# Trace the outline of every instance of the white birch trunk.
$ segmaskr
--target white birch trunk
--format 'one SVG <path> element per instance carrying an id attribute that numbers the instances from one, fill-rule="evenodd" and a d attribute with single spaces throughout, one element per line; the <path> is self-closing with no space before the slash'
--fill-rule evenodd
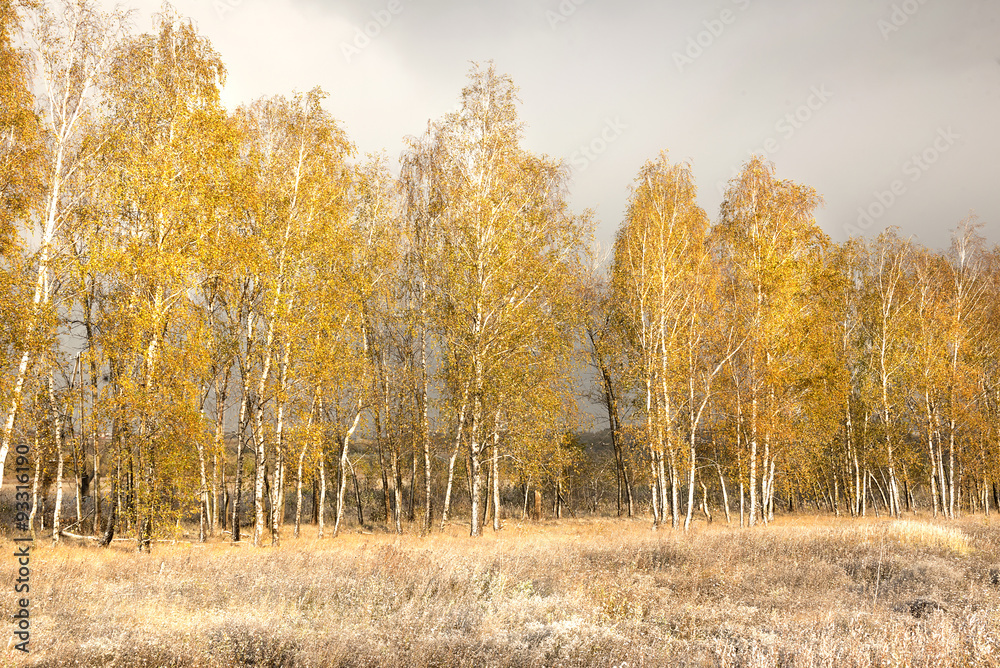
<path id="1" fill-rule="evenodd" d="M 491 467 L 491 477 L 493 501 L 493 528 L 495 532 L 501 529 L 500 506 L 499 477 L 499 425 L 500 412 L 498 409 L 495 419 L 495 425 L 493 437 L 493 447 Z"/>
<path id="2" fill-rule="evenodd" d="M 449 461 L 447 484 L 442 516 L 441 527 L 442 531 L 444 530 L 449 516 L 454 477 L 454 470 L 456 459 L 459 453 L 463 428 L 464 427 L 469 389 L 469 384 L 466 383 L 463 390 L 462 400 L 459 409 L 458 418 L 454 446 Z"/>
<path id="3" fill-rule="evenodd" d="M 362 407 L 360 401 L 353 421 L 344 438 L 340 458 L 340 483 L 338 491 L 336 520 L 333 534 L 335 538 L 339 533 L 344 512 L 345 499 L 344 498 L 347 480 L 347 472 L 350 440 L 352 436 L 359 424 L 362 413 Z"/>
<path id="4" fill-rule="evenodd" d="M 326 499 L 326 489 L 325 458 L 321 451 L 319 463 L 319 473 L 321 489 L 320 490 L 318 514 L 318 536 L 321 540 L 324 536 Z"/>
<path id="5" fill-rule="evenodd" d="M 57 456 L 56 489 L 56 495 L 53 513 L 52 532 L 53 543 L 59 543 L 61 534 L 61 513 L 63 493 L 63 481 L 64 459 L 62 444 L 62 419 L 55 400 L 53 375 L 50 369 L 48 379 L 48 390 L 50 406 L 50 413 L 53 425 L 53 441 Z"/>

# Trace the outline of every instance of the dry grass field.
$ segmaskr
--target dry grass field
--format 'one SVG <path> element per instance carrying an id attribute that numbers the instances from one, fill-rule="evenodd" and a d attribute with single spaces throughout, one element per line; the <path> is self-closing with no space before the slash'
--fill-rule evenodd
<path id="1" fill-rule="evenodd" d="M 1000 527 L 980 516 L 947 524 L 922 521 L 853 520 L 802 516 L 781 518 L 769 527 L 746 530 L 700 525 L 688 535 L 668 530 L 653 533 L 644 521 L 574 520 L 538 524 L 509 522 L 504 531 L 473 540 L 457 525 L 442 535 L 347 534 L 335 539 L 286 540 L 280 547 L 260 549 L 226 544 L 157 544 L 151 555 L 136 554 L 126 542 L 105 550 L 89 546 L 38 547 L 32 556 L 32 651 L 27 660 L 7 646 L 3 665 L 56 666 L 664 666 L 1000 666 Z M 14 611 L 13 568 L 3 568 L 4 610 Z"/>

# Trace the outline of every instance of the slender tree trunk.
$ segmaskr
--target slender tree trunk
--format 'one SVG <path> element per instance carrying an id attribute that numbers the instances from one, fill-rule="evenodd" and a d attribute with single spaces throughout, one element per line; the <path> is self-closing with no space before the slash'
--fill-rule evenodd
<path id="1" fill-rule="evenodd" d="M 632 483 L 632 477 L 630 473 L 627 461 L 623 461 L 623 478 L 626 495 L 628 517 L 631 518 L 635 515 L 635 498 Z"/>
<path id="2" fill-rule="evenodd" d="M 745 488 L 744 483 L 741 479 L 740 484 L 740 526 L 742 529 L 745 525 L 745 514 L 744 510 L 745 506 Z"/>
<path id="3" fill-rule="evenodd" d="M 97 408 L 99 375 L 95 353 L 96 343 L 93 329 L 92 314 L 93 295 L 91 290 L 84 289 L 84 322 L 87 344 L 87 359 L 89 367 L 89 381 L 91 412 L 91 436 L 93 455 L 93 478 L 92 485 L 94 505 L 94 535 L 99 536 L 102 529 L 101 467 L 101 461 L 99 439 L 100 428 L 97 421 Z"/>
<path id="4" fill-rule="evenodd" d="M 263 420 L 263 402 L 270 370 L 275 329 L 276 313 L 272 313 L 261 355 L 262 366 L 255 399 L 254 412 L 254 428 L 252 432 L 252 441 L 254 445 L 254 468 L 255 472 L 254 489 L 254 545 L 258 547 L 262 544 L 265 528 L 265 510 L 264 491 L 267 461 L 266 445 Z"/>
<path id="5" fill-rule="evenodd" d="M 482 482 L 481 459 L 482 444 L 480 440 L 480 431 L 482 427 L 482 410 L 483 374 L 481 361 L 477 357 L 474 361 L 475 389 L 473 396 L 472 419 L 470 429 L 471 485 L 471 522 L 470 535 L 479 537 L 483 531 L 480 522 L 480 506 Z"/>
<path id="6" fill-rule="evenodd" d="M 56 495 L 53 513 L 52 530 L 52 538 L 54 543 L 59 543 L 61 535 L 61 515 L 63 491 L 63 482 L 64 460 L 62 442 L 62 418 L 55 399 L 53 374 L 50 369 L 48 377 L 48 390 L 53 433 L 53 442 L 57 457 L 56 488 Z"/>
<path id="7" fill-rule="evenodd" d="M 424 295 L 426 287 L 422 276 L 421 285 L 421 321 L 422 325 L 420 343 L 421 386 L 420 395 L 421 430 L 424 464 L 424 493 L 425 507 L 423 527 L 423 532 L 430 532 L 433 520 L 432 513 L 431 493 L 432 481 L 431 458 L 431 442 L 428 413 L 428 375 L 426 317 L 424 302 Z"/>
<path id="8" fill-rule="evenodd" d="M 616 470 L 617 500 L 617 513 L 620 518 L 623 512 L 623 498 L 627 507 L 628 517 L 633 517 L 633 505 L 630 482 L 621 441 L 617 399 L 610 372 L 602 360 L 599 363 L 603 381 L 605 404 L 608 416 L 610 434 L 615 458 Z M 597 345 L 591 334 L 592 345 L 596 348 Z"/>
<path id="9" fill-rule="evenodd" d="M 402 492 L 401 467 L 399 465 L 399 451 L 398 444 L 391 445 L 391 464 L 394 483 L 394 520 L 395 530 L 397 534 L 402 534 L 402 528 L 401 523 L 402 517 L 402 505 L 403 507 Z"/>
<path id="10" fill-rule="evenodd" d="M 927 451 L 930 465 L 929 470 L 929 476 L 932 504 L 932 514 L 935 519 L 938 514 L 939 503 L 937 486 L 936 481 L 936 460 L 934 452 L 932 406 L 929 394 L 929 390 L 925 388 L 924 393 L 925 416 L 926 424 Z"/>
<path id="11" fill-rule="evenodd" d="M 40 450 L 40 441 L 38 431 L 36 428 L 34 438 L 35 467 L 32 488 L 32 504 L 29 516 L 29 526 L 32 536 L 32 540 L 36 539 L 35 522 L 36 512 L 38 508 L 39 498 L 39 487 L 42 476 L 42 466 L 43 454 Z"/>
<path id="12" fill-rule="evenodd" d="M 227 519 L 230 505 L 230 495 L 228 485 L 226 478 L 225 457 L 224 452 L 218 462 L 218 467 L 220 478 L 220 489 L 219 487 L 220 500 L 217 504 L 218 518 L 218 525 L 221 532 L 228 531 L 228 523 Z"/>
<path id="13" fill-rule="evenodd" d="M 879 483 L 878 480 L 873 473 L 869 473 L 871 480 L 875 483 L 875 487 L 878 491 L 882 499 L 883 505 L 891 516 L 892 507 L 891 504 L 891 498 Z"/>
<path id="14" fill-rule="evenodd" d="M 562 519 L 563 495 L 563 488 L 562 479 L 561 477 L 557 479 L 556 488 L 556 510 L 555 514 L 557 519 Z"/>
<path id="15" fill-rule="evenodd" d="M 314 526 L 318 526 L 319 520 L 319 484 L 318 477 L 314 477 L 311 487 L 311 501 L 312 515 L 311 522 Z M 317 461 L 317 472 L 318 470 L 318 459 Z"/>
<path id="16" fill-rule="evenodd" d="M 156 450 L 149 444 L 146 460 L 142 467 L 144 488 L 142 498 L 141 509 L 142 515 L 139 520 L 139 551 L 151 552 L 152 534 L 154 507 L 156 497 L 155 476 L 155 458 Z M 139 435 L 139 448 L 142 448 L 149 432 L 148 426 L 144 426 Z"/>
<path id="17" fill-rule="evenodd" d="M 776 457 L 772 455 L 770 462 L 770 468 L 768 476 L 768 487 L 767 510 L 768 521 L 773 521 L 774 517 L 774 481 L 775 473 Z"/>
<path id="18" fill-rule="evenodd" d="M 661 404 L 663 411 L 663 419 L 662 423 L 663 435 L 662 443 L 666 444 L 666 451 L 669 455 L 671 527 L 675 529 L 679 526 L 679 479 L 676 446 L 674 442 L 674 420 L 671 407 L 671 396 L 668 390 L 667 380 L 669 376 L 667 363 L 668 349 L 666 338 L 667 327 L 665 317 L 665 312 L 661 311 L 658 330 L 659 338 L 659 358 L 660 364 L 659 375 L 661 399 Z M 661 479 L 664 473 L 664 458 L 661 454 L 660 469 Z M 666 508 L 667 500 L 665 494 L 661 501 L 661 508 Z M 661 485 L 661 490 L 666 493 L 666 485 Z M 661 302 L 664 297 L 661 284 Z"/>
<path id="19" fill-rule="evenodd" d="M 277 545 L 280 540 L 280 527 L 284 524 L 285 506 L 284 481 L 285 477 L 285 456 L 279 441 L 276 437 L 275 464 L 270 498 L 271 540 L 271 545 Z"/>
<path id="20" fill-rule="evenodd" d="M 319 498 L 317 505 L 318 517 L 318 538 L 324 538 L 326 502 L 326 485 L 325 462 L 325 455 L 321 450 L 319 461 L 319 481 L 320 483 Z"/>
<path id="21" fill-rule="evenodd" d="M 712 516 L 710 512 L 708 504 L 707 489 L 703 482 L 699 481 L 702 491 L 702 505 L 704 514 L 708 523 L 712 523 Z"/>
<path id="22" fill-rule="evenodd" d="M 955 474 L 955 441 L 954 437 L 955 431 L 955 422 L 953 418 L 949 422 L 949 450 L 948 457 L 949 461 L 948 468 L 948 491 L 949 517 L 954 519 L 956 515 L 956 497 Z"/>
<path id="23" fill-rule="evenodd" d="M 911 507 L 910 498 L 911 500 L 910 492 L 910 488 L 907 469 L 906 471 L 905 466 L 903 469 L 903 485 L 904 489 L 903 494 L 905 505 L 906 511 L 910 513 Z"/>
<path id="24" fill-rule="evenodd" d="M 680 502 L 679 477 L 674 444 L 668 441 L 669 454 L 670 460 L 669 464 L 670 494 L 671 522 L 671 528 L 677 528 L 679 525 Z M 664 458 L 661 457 L 660 466 L 660 473 L 662 477 L 665 474 L 664 469 Z M 665 498 L 661 505 L 666 506 Z"/>
<path id="25" fill-rule="evenodd" d="M 298 539 L 300 532 L 302 509 L 302 492 L 303 484 L 304 462 L 308 446 L 308 441 L 303 446 L 298 461 L 296 491 L 296 506 L 294 530 L 294 537 Z"/>
<path id="26" fill-rule="evenodd" d="M 214 536 L 217 529 L 217 519 L 219 515 L 219 461 L 218 454 L 213 454 L 212 465 L 212 471 L 210 495 L 209 530 L 209 534 Z"/>
<path id="27" fill-rule="evenodd" d="M 349 459 L 348 462 L 351 472 L 355 494 L 356 507 L 359 527 L 364 527 L 365 521 L 364 522 L 363 503 L 358 478 L 356 471 Z"/>
<path id="28" fill-rule="evenodd" d="M 279 368 L 279 386 L 276 401 L 275 430 L 275 466 L 273 492 L 271 502 L 271 537 L 272 545 L 278 544 L 280 537 L 280 527 L 284 524 L 285 516 L 285 494 L 284 490 L 285 468 L 284 414 L 288 381 L 288 370 L 290 354 L 290 348 L 286 335 L 281 345 L 282 351 L 282 356 Z M 290 311 L 292 306 L 291 298 L 288 305 Z"/>
<path id="29" fill-rule="evenodd" d="M 242 489 L 242 485 L 244 462 L 244 442 L 245 430 L 241 427 L 238 437 L 233 508 L 233 515 L 231 525 L 231 534 L 233 542 L 239 542 L 241 538 Z M 245 394 L 241 407 L 240 424 L 244 426 L 243 420 L 245 413 L 245 408 L 247 399 Z"/>
<path id="30" fill-rule="evenodd" d="M 101 458 L 99 442 L 99 427 L 95 422 L 92 427 L 93 467 L 94 467 L 92 487 L 92 494 L 94 506 L 94 519 L 95 535 L 101 527 L 103 521 L 102 512 L 101 471 Z"/>
<path id="31" fill-rule="evenodd" d="M 392 522 L 393 513 L 389 490 L 388 473 L 384 455 L 384 442 L 380 415 L 381 411 L 377 409 L 375 412 L 375 424 L 377 456 L 382 484 L 382 499 L 384 507 L 386 525 Z"/>
<path id="32" fill-rule="evenodd" d="M 84 383 L 83 375 L 84 373 L 82 352 L 77 355 L 76 363 L 80 376 L 79 380 L 80 398 L 80 435 L 74 440 L 73 457 L 75 480 L 76 525 L 82 534 L 83 514 L 82 510 L 83 478 L 86 461 L 85 416 Z M 72 408 L 70 414 L 72 415 Z"/>
<path id="33" fill-rule="evenodd" d="M 99 544 L 102 547 L 107 547 L 112 541 L 116 527 L 117 517 L 122 513 L 121 500 L 121 482 L 122 478 L 121 463 L 121 445 L 116 433 L 115 422 L 113 419 L 111 442 L 118 442 L 119 444 L 114 467 L 109 469 L 112 477 L 112 484 L 110 500 L 111 509 L 108 514 L 104 531 L 104 535 Z"/>
<path id="34" fill-rule="evenodd" d="M 940 483 L 939 488 L 941 497 L 942 511 L 947 518 L 953 518 L 950 505 L 948 502 L 948 488 L 944 465 L 944 460 L 943 445 L 941 439 L 940 433 L 936 430 L 937 454 L 937 466 Z"/>
<path id="35" fill-rule="evenodd" d="M 108 516 L 103 537 L 99 544 L 102 547 L 108 547 L 113 540 L 117 518 L 119 510 L 119 505 L 116 501 L 118 494 L 118 477 L 120 477 L 120 470 L 114 480 L 112 485 L 111 510 Z"/>
<path id="36" fill-rule="evenodd" d="M 860 513 L 861 517 L 866 517 L 867 513 L 867 499 L 869 491 L 868 488 L 868 469 L 865 468 L 861 477 L 861 500 Z"/>
<path id="37" fill-rule="evenodd" d="M 449 461 L 447 484 L 443 508 L 441 526 L 442 531 L 444 530 L 449 516 L 452 494 L 455 462 L 460 450 L 461 440 L 465 420 L 469 388 L 468 382 L 466 383 L 463 390 L 462 400 L 459 407 L 457 428 L 456 429 L 454 445 Z"/>
<path id="38" fill-rule="evenodd" d="M 383 365 L 379 364 L 382 406 L 375 411 L 376 435 L 379 461 L 382 477 L 383 500 L 385 507 L 386 525 L 395 524 L 394 497 L 390 497 L 389 484 L 387 470 L 384 460 L 384 450 L 389 440 L 390 428 L 390 412 L 388 383 Z M 384 425 L 380 418 L 380 414 L 384 414 L 385 420 Z M 395 483 L 395 469 L 391 474 Z M 391 452 L 393 451 L 392 445 L 388 444 Z"/>
<path id="39" fill-rule="evenodd" d="M 988 480 L 984 475 L 982 482 L 982 489 L 981 500 L 983 507 L 985 516 L 989 518 L 990 512 L 990 506 L 989 495 Z"/>
<path id="40" fill-rule="evenodd" d="M 492 485 L 492 458 L 490 455 L 493 446 L 489 446 L 489 449 L 485 450 L 484 455 L 486 462 L 486 478 L 484 486 L 486 499 L 480 526 L 485 527 L 489 521 L 493 508 Z"/>
<path id="41" fill-rule="evenodd" d="M 343 437 L 342 446 L 340 457 L 340 482 L 337 499 L 337 509 L 336 520 L 334 530 L 334 537 L 338 536 L 343 516 L 344 506 L 344 497 L 347 480 L 347 474 L 350 440 L 359 424 L 362 413 L 362 406 L 359 401 L 356 411 L 354 419 L 351 426 Z"/>
<path id="42" fill-rule="evenodd" d="M 861 471 L 856 451 L 852 454 L 853 462 L 853 470 L 855 478 L 855 516 L 863 516 L 862 507 L 864 492 L 862 488 Z"/>
<path id="43" fill-rule="evenodd" d="M 894 517 L 900 517 L 895 471 L 894 452 L 891 435 L 891 412 L 888 397 L 888 376 L 884 370 L 884 360 L 883 363 L 882 396 L 886 449 L 888 461 L 888 513 Z"/>
<path id="44" fill-rule="evenodd" d="M 769 520 L 768 511 L 769 490 L 768 489 L 769 482 L 768 473 L 768 468 L 770 456 L 771 432 L 770 427 L 764 432 L 764 450 L 761 462 L 761 474 L 760 493 L 761 497 L 760 501 L 759 516 L 760 521 L 766 526 Z M 769 405 L 773 407 L 773 391 L 769 393 L 772 400 Z"/>
<path id="45" fill-rule="evenodd" d="M 244 454 L 246 440 L 250 425 L 250 363 L 256 319 L 255 312 L 251 308 L 247 315 L 245 361 L 241 361 L 241 381 L 242 391 L 239 415 L 239 425 L 233 509 L 232 534 L 232 542 L 239 542 L 241 538 L 242 505 Z"/>
<path id="46" fill-rule="evenodd" d="M 415 508 L 415 501 L 417 490 L 416 485 L 418 461 L 418 445 L 415 439 L 411 441 L 411 476 L 409 488 L 408 509 L 408 521 L 412 523 L 416 521 Z"/>
<path id="47" fill-rule="evenodd" d="M 845 404 L 845 419 L 844 423 L 845 439 L 845 446 L 847 461 L 847 468 L 848 488 L 850 485 L 851 474 L 855 472 L 852 468 L 852 458 L 855 470 L 857 464 L 854 452 L 853 429 L 851 410 L 851 399 L 849 394 Z M 850 510 L 852 517 L 857 517 L 857 501 L 858 497 L 857 476 L 854 474 L 854 486 L 852 492 L 853 498 L 849 499 L 850 505 Z"/>
<path id="48" fill-rule="evenodd" d="M 688 532 L 692 520 L 695 492 L 696 464 L 696 438 L 693 424 L 694 420 L 692 408 L 692 418 L 691 416 L 692 427 L 689 439 L 689 455 L 690 459 L 688 477 L 688 504 L 684 522 L 684 530 Z"/>
<path id="49" fill-rule="evenodd" d="M 717 462 L 717 470 L 719 475 L 720 485 L 722 491 L 727 524 L 731 524 L 731 519 L 728 494 L 724 477 L 721 469 Z"/>
<path id="50" fill-rule="evenodd" d="M 298 461 L 296 484 L 296 507 L 294 531 L 294 537 L 298 538 L 300 534 L 301 519 L 302 511 L 302 495 L 305 459 L 312 437 L 312 427 L 318 404 L 321 405 L 320 400 L 320 386 L 315 387 L 313 402 L 310 409 L 306 427 L 306 437 L 304 440 Z M 315 490 L 315 482 L 313 486 Z"/>
<path id="51" fill-rule="evenodd" d="M 623 513 L 623 484 L 622 459 L 618 441 L 618 436 L 612 409 L 613 403 L 611 397 L 608 396 L 607 381 L 607 373 L 602 367 L 601 371 L 605 378 L 605 403 L 607 408 L 609 421 L 609 431 L 614 453 L 616 469 L 616 506 L 617 516 L 621 517 Z M 525 509 L 527 502 L 527 492 L 526 490 L 525 503 Z"/>
<path id="52" fill-rule="evenodd" d="M 498 532 L 501 528 L 500 506 L 499 477 L 499 435 L 498 426 L 500 415 L 499 409 L 496 414 L 493 438 L 493 448 L 491 466 L 492 492 L 493 498 L 493 530 Z"/>
<path id="53" fill-rule="evenodd" d="M 81 470 L 81 456 L 80 449 L 77 443 L 74 443 L 73 450 L 74 484 L 75 518 L 75 525 L 79 526 L 83 523 L 82 500 L 82 488 L 83 482 Z"/>
<path id="54" fill-rule="evenodd" d="M 200 485 L 199 494 L 199 542 L 205 542 L 207 539 L 207 530 L 208 518 L 210 514 L 208 484 L 204 446 L 200 440 L 196 438 L 196 448 L 199 464 Z"/>
<path id="55" fill-rule="evenodd" d="M 653 438 L 657 432 L 654 424 L 652 380 L 648 371 L 645 379 L 646 401 L 646 428 L 650 454 L 651 479 L 651 500 L 654 530 L 663 522 L 660 507 L 660 486 L 661 480 L 657 468 L 657 448 Z"/>
<path id="56" fill-rule="evenodd" d="M 757 461 L 758 427 L 757 421 L 758 405 L 756 388 L 754 388 L 751 399 L 751 423 L 750 446 L 749 497 L 749 509 L 748 526 L 752 527 L 756 525 L 757 505 Z"/>
<path id="57" fill-rule="evenodd" d="M 835 516 L 840 517 L 839 494 L 840 496 L 839 487 L 839 479 L 835 473 L 834 478 L 833 507 Z"/>

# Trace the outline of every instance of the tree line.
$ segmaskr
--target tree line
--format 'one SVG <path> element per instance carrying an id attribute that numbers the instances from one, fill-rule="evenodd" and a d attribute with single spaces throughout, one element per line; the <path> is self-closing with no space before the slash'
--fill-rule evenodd
<path id="1" fill-rule="evenodd" d="M 773 165 L 755 157 L 730 181 L 716 222 L 698 206 L 692 170 L 661 153 L 641 169 L 608 261 L 593 256 L 591 213 L 575 214 L 567 203 L 571 173 L 563 162 L 525 149 L 514 83 L 490 64 L 471 66 L 459 108 L 406 139 L 397 174 L 382 155 L 361 156 L 323 104 L 323 90 L 265 97 L 230 111 L 219 103 L 226 67 L 207 39 L 166 4 L 149 34 L 132 34 L 126 14 L 103 12 L 93 0 L 62 0 L 48 5 L 0 0 L 0 207 L 1 293 L 0 471 L 13 460 L 34 470 L 30 509 L 18 523 L 26 530 L 135 540 L 140 549 L 196 519 L 201 539 L 224 532 L 233 541 L 278 542 L 286 523 L 297 536 L 311 516 L 320 537 L 343 530 L 350 505 L 400 532 L 405 519 L 428 531 L 464 514 L 474 536 L 543 489 L 557 516 L 584 500 L 594 512 L 611 486 L 618 515 L 650 512 L 655 525 L 690 526 L 695 511 L 739 503 L 741 523 L 768 522 L 777 505 L 826 504 L 832 512 L 901 514 L 920 503 L 946 516 L 996 505 L 998 426 L 998 252 L 987 248 L 974 218 L 959 223 L 949 251 L 928 251 L 888 230 L 875 239 L 833 244 L 813 220 L 821 199 L 812 188 L 776 178 Z M 606 410 L 608 447 L 584 444 L 576 435 L 585 394 Z M 63 482 L 75 489 L 75 522 L 63 516 Z"/>

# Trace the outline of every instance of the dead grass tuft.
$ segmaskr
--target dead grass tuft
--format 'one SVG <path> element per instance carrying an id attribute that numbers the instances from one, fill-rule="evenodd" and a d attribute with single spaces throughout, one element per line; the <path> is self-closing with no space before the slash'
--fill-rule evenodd
<path id="1" fill-rule="evenodd" d="M 38 547 L 32 556 L 32 666 L 587 666 L 870 667 L 1000 666 L 1000 588 L 990 579 L 1000 563 L 1000 529 L 975 520 L 947 523 L 793 517 L 750 531 L 698 524 L 692 532 L 653 531 L 641 521 L 586 520 L 510 525 L 502 532 L 471 540 L 458 528 L 436 535 L 346 534 L 335 540 L 286 540 L 280 547 L 257 550 L 220 543 L 157 546 L 152 555 L 141 555 L 122 545 L 104 551 L 87 546 Z M 13 610 L 13 575 L 3 575 L 7 609 Z"/>

